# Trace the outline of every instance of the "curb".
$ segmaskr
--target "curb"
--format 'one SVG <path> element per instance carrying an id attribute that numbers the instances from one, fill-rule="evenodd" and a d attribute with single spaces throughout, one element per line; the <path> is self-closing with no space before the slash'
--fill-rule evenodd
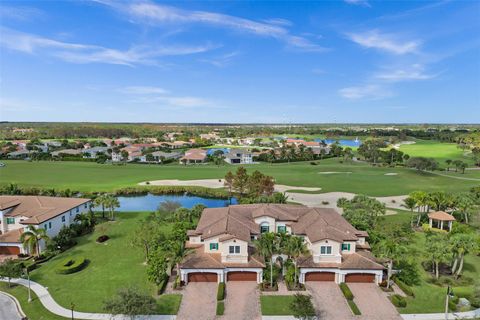
<path id="1" fill-rule="evenodd" d="M 2 294 L 10 298 L 14 303 L 18 312 L 23 319 L 24 317 L 25 319 L 26 315 L 21 307 L 21 305 L 17 299 L 17 298 L 8 293 L 4 292 L 5 291 L 0 291 L 0 294 Z"/>

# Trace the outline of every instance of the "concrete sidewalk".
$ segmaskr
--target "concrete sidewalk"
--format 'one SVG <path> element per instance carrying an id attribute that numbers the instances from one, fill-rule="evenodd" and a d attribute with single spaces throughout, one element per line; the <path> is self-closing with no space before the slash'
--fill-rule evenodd
<path id="1" fill-rule="evenodd" d="M 67 318 L 72 318 L 72 311 L 59 305 L 48 292 L 47 288 L 33 281 L 30 281 L 30 288 L 38 297 L 43 306 L 52 313 Z M 112 316 L 111 314 L 97 313 L 87 313 L 74 311 L 74 319 L 97 320 L 128 320 L 131 318 L 123 315 Z M 137 319 L 166 320 L 172 320 L 176 319 L 176 316 L 170 315 L 147 315 L 143 316 L 138 316 Z M 11 279 L 11 283 L 22 285 L 28 288 L 28 281 L 24 279 L 20 279 Z M 7 279 L 1 278 L 0 281 L 7 282 Z"/>

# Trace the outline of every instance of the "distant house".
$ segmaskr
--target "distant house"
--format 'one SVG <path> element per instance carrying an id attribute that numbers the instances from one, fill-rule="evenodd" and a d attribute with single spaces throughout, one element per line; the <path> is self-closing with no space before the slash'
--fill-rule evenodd
<path id="1" fill-rule="evenodd" d="M 24 159 L 28 157 L 30 153 L 30 151 L 25 149 L 21 149 L 23 150 L 14 151 L 14 152 L 7 153 L 7 157 L 9 158 L 16 159 Z"/>
<path id="2" fill-rule="evenodd" d="M 76 216 L 89 210 L 91 200 L 82 198 L 69 198 L 38 196 L 16 196 L 0 196 L 0 254 L 16 254 L 25 253 L 32 254 L 32 252 L 28 252 L 28 248 L 24 248 L 20 240 L 21 234 L 26 231 L 32 226 L 36 228 L 42 228 L 46 230 L 47 235 L 51 238 L 57 235 L 60 230 L 63 226 L 69 226 L 74 223 Z M 40 248 L 41 252 L 45 247 L 45 243 L 41 241 Z"/>
<path id="3" fill-rule="evenodd" d="M 162 159 L 168 160 L 173 159 L 178 159 L 182 157 L 182 153 L 178 152 L 170 152 L 156 151 L 151 153 L 154 158 L 156 162 L 162 162 Z"/>
<path id="4" fill-rule="evenodd" d="M 62 149 L 64 150 L 59 150 L 51 152 L 51 155 L 54 156 L 58 156 L 63 154 L 66 155 L 79 155 L 83 153 L 83 150 L 79 149 Z"/>
<path id="5" fill-rule="evenodd" d="M 215 141 L 219 139 L 220 137 L 216 134 L 218 133 L 209 133 L 205 134 L 200 134 L 200 138 L 204 140 L 211 140 Z"/>
<path id="6" fill-rule="evenodd" d="M 97 155 L 100 153 L 107 154 L 109 148 L 107 147 L 95 147 L 91 148 L 88 148 L 83 150 L 84 158 L 97 158 Z"/>
<path id="7" fill-rule="evenodd" d="M 234 164 L 253 164 L 253 155 L 251 151 L 247 149 L 231 149 L 225 156 L 225 160 L 227 163 Z"/>
<path id="8" fill-rule="evenodd" d="M 180 163 L 190 164 L 195 163 L 202 163 L 206 161 L 207 155 L 207 151 L 202 149 L 191 149 L 187 151 L 186 151 L 185 155 L 181 158 L 180 159 Z"/>

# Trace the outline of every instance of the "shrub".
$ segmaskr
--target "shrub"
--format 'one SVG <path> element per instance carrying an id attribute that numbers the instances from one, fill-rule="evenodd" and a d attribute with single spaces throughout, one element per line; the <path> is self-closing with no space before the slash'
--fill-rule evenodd
<path id="1" fill-rule="evenodd" d="M 354 299 L 354 295 L 353 294 L 346 283 L 340 283 L 340 285 L 339 285 L 342 292 L 347 300 L 352 300 Z"/>
<path id="2" fill-rule="evenodd" d="M 109 238 L 109 236 L 107 235 L 102 235 L 98 237 L 96 241 L 96 242 L 101 243 L 102 243 L 108 240 Z"/>
<path id="3" fill-rule="evenodd" d="M 398 278 L 394 278 L 394 281 L 403 292 L 407 295 L 413 297 L 415 297 L 415 295 L 411 287 L 410 287 L 403 282 L 399 279 Z"/>
<path id="4" fill-rule="evenodd" d="M 294 317 L 298 319 L 310 319 L 315 316 L 315 309 L 311 300 L 311 296 L 298 293 L 294 295 L 294 299 L 291 303 L 290 308 L 293 312 Z"/>
<path id="5" fill-rule="evenodd" d="M 395 294 L 391 296 L 390 299 L 392 303 L 393 304 L 397 307 L 399 308 L 403 308 L 406 307 L 407 303 L 404 297 L 401 296 L 397 294 Z"/>
<path id="6" fill-rule="evenodd" d="M 177 289 L 177 288 L 181 287 L 182 284 L 180 276 L 177 275 L 173 284 L 173 289 Z"/>
<path id="7" fill-rule="evenodd" d="M 457 311 L 457 306 L 456 302 L 452 299 L 450 301 L 449 299 L 448 306 L 449 310 L 453 312 Z"/>
<path id="8" fill-rule="evenodd" d="M 224 300 L 225 296 L 225 284 L 224 282 L 220 282 L 218 286 L 217 293 L 217 301 L 221 301 Z"/>
<path id="9" fill-rule="evenodd" d="M 312 162 L 309 163 L 312 165 L 317 165 L 317 163 L 312 161 Z"/>
<path id="10" fill-rule="evenodd" d="M 322 201 L 323 206 L 324 205 L 328 205 L 329 203 L 329 201 L 324 201 L 326 200 Z"/>
<path id="11" fill-rule="evenodd" d="M 165 290 L 168 283 L 168 277 L 163 277 L 158 284 L 158 294 L 162 294 Z"/>
<path id="12" fill-rule="evenodd" d="M 420 278 L 419 269 L 416 262 L 414 261 L 410 261 L 402 260 L 394 267 L 401 270 L 402 271 L 395 275 L 395 279 L 396 278 L 401 281 L 408 286 L 417 285 L 420 283 Z"/>
<path id="13" fill-rule="evenodd" d="M 473 294 L 470 298 L 471 305 L 476 308 L 480 308 L 480 285 L 477 285 L 474 290 Z"/>
<path id="14" fill-rule="evenodd" d="M 69 274 L 77 272 L 83 269 L 88 264 L 88 260 L 87 260 L 83 257 L 78 257 L 74 259 L 70 258 L 65 259 L 62 263 L 60 263 L 56 270 L 57 273 L 62 274 Z"/>
<path id="15" fill-rule="evenodd" d="M 353 300 L 347 300 L 347 302 L 354 315 L 361 315 L 361 313 L 358 307 Z"/>
<path id="16" fill-rule="evenodd" d="M 216 314 L 218 316 L 224 315 L 224 310 L 225 308 L 224 303 L 223 301 L 219 301 L 218 303 L 217 301 Z"/>

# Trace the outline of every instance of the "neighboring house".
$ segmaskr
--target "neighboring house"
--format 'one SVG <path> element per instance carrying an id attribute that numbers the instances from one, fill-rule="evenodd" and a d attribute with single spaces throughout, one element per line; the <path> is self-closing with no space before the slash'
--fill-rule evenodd
<path id="1" fill-rule="evenodd" d="M 170 152 L 156 151 L 151 153 L 154 158 L 156 162 L 161 162 L 163 158 L 164 159 L 168 160 L 173 159 L 178 159 L 182 157 L 182 153 L 178 152 Z"/>
<path id="2" fill-rule="evenodd" d="M 45 229 L 49 237 L 55 237 L 62 227 L 71 225 L 78 214 L 84 213 L 89 210 L 91 200 L 82 198 L 71 198 L 36 196 L 2 196 L 0 198 L 0 254 L 12 254 L 29 253 L 28 249 L 24 248 L 20 240 L 21 234 L 31 226 Z M 41 243 L 41 250 L 45 249 L 45 243 Z"/>
<path id="3" fill-rule="evenodd" d="M 230 151 L 226 154 L 225 155 L 225 160 L 227 163 L 234 164 L 253 164 L 253 155 L 251 151 L 247 149 L 230 149 Z"/>
<path id="4" fill-rule="evenodd" d="M 107 147 L 95 147 L 91 148 L 83 149 L 84 158 L 97 158 L 97 155 L 100 153 L 107 154 L 109 148 Z"/>
<path id="5" fill-rule="evenodd" d="M 216 281 L 220 282 L 240 280 L 261 282 L 265 262 L 255 252 L 253 241 L 266 232 L 284 232 L 303 238 L 310 252 L 309 256 L 299 258 L 299 277 L 301 284 L 309 281 L 356 282 L 381 283 L 384 267 L 376 262 L 366 241 L 367 232 L 357 230 L 351 225 L 334 209 L 324 208 L 313 208 L 295 205 L 273 204 L 254 204 L 252 205 L 233 205 L 222 208 L 208 208 L 203 211 L 196 229 L 188 231 L 187 247 L 195 249 L 194 253 L 188 255 L 180 265 L 181 280 L 185 282 Z"/>
<path id="6" fill-rule="evenodd" d="M 215 141 L 219 139 L 220 138 L 217 134 L 217 133 L 212 132 L 214 133 L 199 134 L 201 135 L 199 135 L 201 139 L 206 140 L 210 140 Z"/>
<path id="7" fill-rule="evenodd" d="M 202 163 L 206 161 L 207 157 L 207 151 L 202 149 L 191 149 L 187 151 L 186 151 L 184 156 L 180 158 L 180 163 L 192 164 L 193 163 Z"/>
<path id="8" fill-rule="evenodd" d="M 83 150 L 79 149 L 62 149 L 64 150 L 59 150 L 51 152 L 51 155 L 54 156 L 58 156 L 63 154 L 66 155 L 79 155 L 83 154 Z"/>
<path id="9" fill-rule="evenodd" d="M 9 158 L 16 159 L 23 159 L 28 157 L 30 153 L 30 151 L 25 149 L 21 149 L 23 150 L 14 151 L 14 152 L 7 153 L 7 157 Z"/>
<path id="10" fill-rule="evenodd" d="M 123 160 L 123 158 L 120 152 L 117 153 L 117 152 L 112 151 L 111 156 L 112 162 L 119 162 Z"/>

